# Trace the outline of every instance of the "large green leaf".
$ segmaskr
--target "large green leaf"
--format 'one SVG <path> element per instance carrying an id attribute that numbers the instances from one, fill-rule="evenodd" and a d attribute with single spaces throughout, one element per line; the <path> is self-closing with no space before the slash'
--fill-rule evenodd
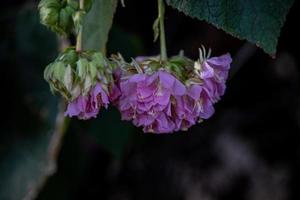
<path id="1" fill-rule="evenodd" d="M 167 4 L 181 11 L 187 15 L 201 20 L 205 20 L 219 28 L 220 28 L 236 37 L 250 41 L 263 49 L 267 53 L 273 56 L 276 54 L 276 48 L 281 29 L 283 25 L 288 12 L 293 3 L 293 0 L 166 0 Z"/>
<path id="2" fill-rule="evenodd" d="M 83 49 L 90 49 L 99 50 L 103 52 L 105 51 L 106 44 L 108 39 L 109 30 L 110 30 L 112 24 L 113 18 L 117 5 L 118 0 L 94 0 L 93 3 L 91 10 L 88 13 L 84 20 L 83 29 Z"/>
<path id="3" fill-rule="evenodd" d="M 49 159 L 48 150 L 52 136 L 57 112 L 57 98 L 51 95 L 49 88 L 43 78 L 43 67 L 51 60 L 52 60 L 57 52 L 57 47 L 56 36 L 39 24 L 39 18 L 35 9 L 27 9 L 16 15 L 16 26 L 13 26 L 15 21 L 10 21 L 7 26 L 14 30 L 15 34 L 11 34 L 8 38 L 13 47 L 8 46 L 9 57 L 1 58 L 4 60 L 6 68 L 4 71 L 9 71 L 7 75 L 9 82 L 5 82 L 12 94 L 7 94 L 9 100 L 2 109 L 10 109 L 13 116 L 8 120 L 12 125 L 7 128 L 2 127 L 0 142 L 0 174 L 1 178 L 0 191 L 0 200 L 32 199 L 36 195 L 46 178 L 51 172 L 52 160 Z M 4 27 L 5 32 L 9 29 Z M 5 118 L 9 118 L 8 113 Z"/>

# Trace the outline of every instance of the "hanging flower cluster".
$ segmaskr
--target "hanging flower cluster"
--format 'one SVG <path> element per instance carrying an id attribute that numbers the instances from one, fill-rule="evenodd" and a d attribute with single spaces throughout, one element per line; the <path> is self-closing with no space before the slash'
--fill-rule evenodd
<path id="1" fill-rule="evenodd" d="M 180 54 L 167 59 L 164 37 L 161 37 L 161 57 L 138 57 L 130 63 L 125 62 L 121 55 L 114 55 L 109 59 L 99 52 L 92 50 L 82 50 L 81 38 L 83 17 L 91 7 L 92 0 L 42 0 L 39 5 L 41 23 L 60 35 L 77 34 L 77 41 L 76 48 L 70 47 L 60 54 L 56 60 L 48 65 L 44 72 L 44 78 L 49 83 L 51 91 L 59 94 L 67 100 L 67 106 L 65 116 L 86 120 L 97 116 L 102 107 L 106 108 L 111 103 L 119 108 L 123 120 L 132 121 L 135 126 L 142 127 L 144 132 L 161 133 L 170 133 L 181 130 L 186 130 L 195 124 L 211 117 L 214 112 L 214 104 L 218 101 L 225 91 L 229 68 L 232 61 L 230 55 L 226 54 L 219 57 L 210 57 L 210 49 L 207 54 L 204 46 L 200 49 L 199 59 L 194 61 Z M 159 15 L 154 24 L 155 38 L 164 33 L 163 26 L 163 1 L 159 0 Z"/>
<path id="2" fill-rule="evenodd" d="M 231 58 L 229 54 L 218 57 L 211 57 L 205 55 L 205 48 L 200 51 L 200 59 L 194 62 L 183 56 L 172 57 L 168 61 L 163 62 L 156 58 L 136 59 L 141 62 L 134 61 L 129 64 L 125 64 L 121 67 L 123 74 L 120 80 L 119 86 L 121 94 L 118 103 L 118 107 L 124 120 L 132 120 L 133 124 L 139 127 L 143 127 L 144 132 L 165 133 L 182 130 L 186 130 L 193 125 L 210 117 L 214 112 L 213 104 L 216 103 L 225 92 L 225 84 L 230 66 Z"/>
<path id="3" fill-rule="evenodd" d="M 88 51 L 78 52 L 73 48 L 68 48 L 52 63 L 47 66 L 44 73 L 45 80 L 47 80 L 50 85 L 51 90 L 55 93 L 56 92 L 60 93 L 69 103 L 65 114 L 71 117 L 76 116 L 80 119 L 88 119 L 92 117 L 96 117 L 101 107 L 107 107 L 109 103 L 109 99 L 110 93 L 114 87 L 112 73 L 113 67 L 107 59 L 100 52 Z"/>

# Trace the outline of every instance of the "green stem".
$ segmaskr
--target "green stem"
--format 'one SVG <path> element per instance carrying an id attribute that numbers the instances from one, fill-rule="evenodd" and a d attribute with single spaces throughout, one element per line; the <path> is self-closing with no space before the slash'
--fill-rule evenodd
<path id="1" fill-rule="evenodd" d="M 76 42 L 76 50 L 77 52 L 81 52 L 82 50 L 82 27 L 80 27 L 77 37 Z"/>
<path id="2" fill-rule="evenodd" d="M 164 16 L 165 8 L 163 0 L 158 0 L 158 8 L 159 16 L 160 32 L 160 47 L 161 59 L 162 61 L 166 61 L 167 59 L 166 41 L 165 37 L 164 20 Z"/>
<path id="3" fill-rule="evenodd" d="M 82 51 L 82 35 L 83 29 L 82 24 L 79 29 L 79 31 L 77 35 L 76 42 L 76 51 L 78 52 Z M 80 0 L 79 3 L 79 9 L 82 10 L 84 9 L 84 0 Z"/>

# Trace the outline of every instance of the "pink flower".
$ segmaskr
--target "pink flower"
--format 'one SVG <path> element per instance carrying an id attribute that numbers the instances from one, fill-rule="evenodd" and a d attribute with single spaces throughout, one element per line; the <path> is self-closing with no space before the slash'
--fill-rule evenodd
<path id="1" fill-rule="evenodd" d="M 195 66 L 195 73 L 198 77 L 193 76 L 199 81 L 192 81 L 190 85 L 186 86 L 174 76 L 170 73 L 164 70 L 159 70 L 151 74 L 141 73 L 132 75 L 128 77 L 119 78 L 119 87 L 121 94 L 119 98 L 118 105 L 123 120 L 132 120 L 134 125 L 139 127 L 143 127 L 144 132 L 165 133 L 169 133 L 181 130 L 186 130 L 195 124 L 209 118 L 213 115 L 214 111 L 213 105 L 217 102 L 224 93 L 226 88 L 225 83 L 227 79 L 231 61 L 229 53 L 219 57 L 215 57 L 198 61 Z"/>
<path id="2" fill-rule="evenodd" d="M 214 113 L 214 109 L 213 104 L 217 102 L 224 93 L 226 87 L 225 83 L 228 76 L 228 72 L 230 68 L 230 64 L 232 60 L 229 54 L 226 54 L 219 57 L 213 57 L 203 61 L 204 62 L 200 63 L 200 68 L 198 72 L 200 80 L 204 83 L 200 84 L 193 84 L 188 87 L 185 95 L 176 97 L 176 102 L 173 106 L 175 111 L 173 117 L 175 120 L 175 130 L 186 130 L 195 124 L 211 117 Z"/>
<path id="3" fill-rule="evenodd" d="M 203 61 L 200 65 L 199 73 L 199 77 L 203 84 L 194 84 L 188 87 L 187 90 L 186 95 L 176 98 L 176 105 L 175 110 L 176 116 L 176 130 L 186 130 L 193 125 L 198 121 L 209 118 L 213 115 L 214 111 L 213 104 L 217 102 L 224 93 L 226 87 L 225 83 L 228 76 L 228 72 L 230 68 L 230 64 L 232 60 L 229 54 L 226 54 L 219 57 L 213 57 Z"/>
<path id="4" fill-rule="evenodd" d="M 94 117 L 95 119 L 98 113 L 102 106 L 103 107 L 107 108 L 109 101 L 107 94 L 103 89 L 101 84 L 97 83 L 94 87 L 89 93 L 88 95 L 84 96 L 81 95 L 78 97 L 73 101 L 69 103 L 67 109 L 65 113 L 65 116 L 67 116 L 71 117 L 76 116 L 80 119 L 84 119 L 85 120 Z"/>
<path id="5" fill-rule="evenodd" d="M 232 61 L 231 57 L 229 53 L 228 53 L 218 57 L 213 57 L 206 60 L 202 63 L 202 69 L 199 76 L 204 82 L 204 86 L 203 86 L 207 92 L 208 95 L 211 99 L 213 103 L 217 102 L 224 93 L 226 88 L 226 87 L 225 83 L 228 77 L 228 73 L 230 68 L 230 65 Z"/>
<path id="6" fill-rule="evenodd" d="M 175 110 L 175 114 L 176 130 L 186 130 L 199 121 L 202 121 L 202 119 L 207 119 L 212 116 L 214 112 L 214 108 L 212 103 L 205 90 L 201 85 L 191 85 L 187 90 L 186 94 L 182 96 L 176 98 L 176 106 L 174 106 Z"/>
<path id="7" fill-rule="evenodd" d="M 186 90 L 185 86 L 171 74 L 165 71 L 160 70 L 150 75 L 146 74 L 137 74 L 133 75 L 127 79 L 121 80 L 120 84 L 121 96 L 119 100 L 119 109 L 122 115 L 122 119 L 127 120 L 133 120 L 134 125 L 143 127 L 144 132 L 166 133 L 173 132 L 176 128 L 172 113 L 172 100 L 175 100 L 175 97 L 184 95 Z"/>

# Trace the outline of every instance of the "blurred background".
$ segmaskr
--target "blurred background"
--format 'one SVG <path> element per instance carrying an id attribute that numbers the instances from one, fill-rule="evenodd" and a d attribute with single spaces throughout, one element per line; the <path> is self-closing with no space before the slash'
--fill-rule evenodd
<path id="1" fill-rule="evenodd" d="M 87 121 L 71 120 L 61 145 L 61 151 L 57 153 L 57 169 L 49 160 L 48 147 L 53 135 L 59 99 L 51 94 L 47 84 L 43 79 L 43 69 L 58 55 L 58 41 L 56 35 L 38 23 L 37 1 L 13 0 L 1 2 L 0 20 L 1 24 L 0 32 L 1 106 L 2 115 L 0 141 L 0 200 L 26 199 L 51 200 L 103 199 L 114 200 L 153 200 L 157 199 L 174 200 L 300 200 L 300 65 L 298 20 L 299 16 L 299 1 L 296 1 L 288 15 L 279 40 L 277 58 L 273 59 L 253 45 L 235 38 L 202 21 L 190 18 L 167 6 L 166 11 L 166 28 L 168 55 L 176 55 L 182 48 L 188 57 L 196 59 L 200 45 L 212 48 L 212 55 L 220 55 L 229 51 L 234 59 L 226 93 L 220 102 L 216 104 L 216 111 L 212 118 L 199 125 L 194 126 L 188 131 L 165 135 L 144 134 L 141 129 L 133 127 L 129 122 L 121 121 L 118 111 L 112 107 L 102 111 L 97 119 Z M 127 60 L 138 55 L 156 55 L 159 51 L 158 43 L 153 43 L 152 24 L 157 15 L 156 1 L 127 0 L 125 9 L 119 6 L 116 13 L 108 44 L 108 54 L 118 52 L 122 53 Z M 48 175 L 57 170 L 53 176 Z"/>

